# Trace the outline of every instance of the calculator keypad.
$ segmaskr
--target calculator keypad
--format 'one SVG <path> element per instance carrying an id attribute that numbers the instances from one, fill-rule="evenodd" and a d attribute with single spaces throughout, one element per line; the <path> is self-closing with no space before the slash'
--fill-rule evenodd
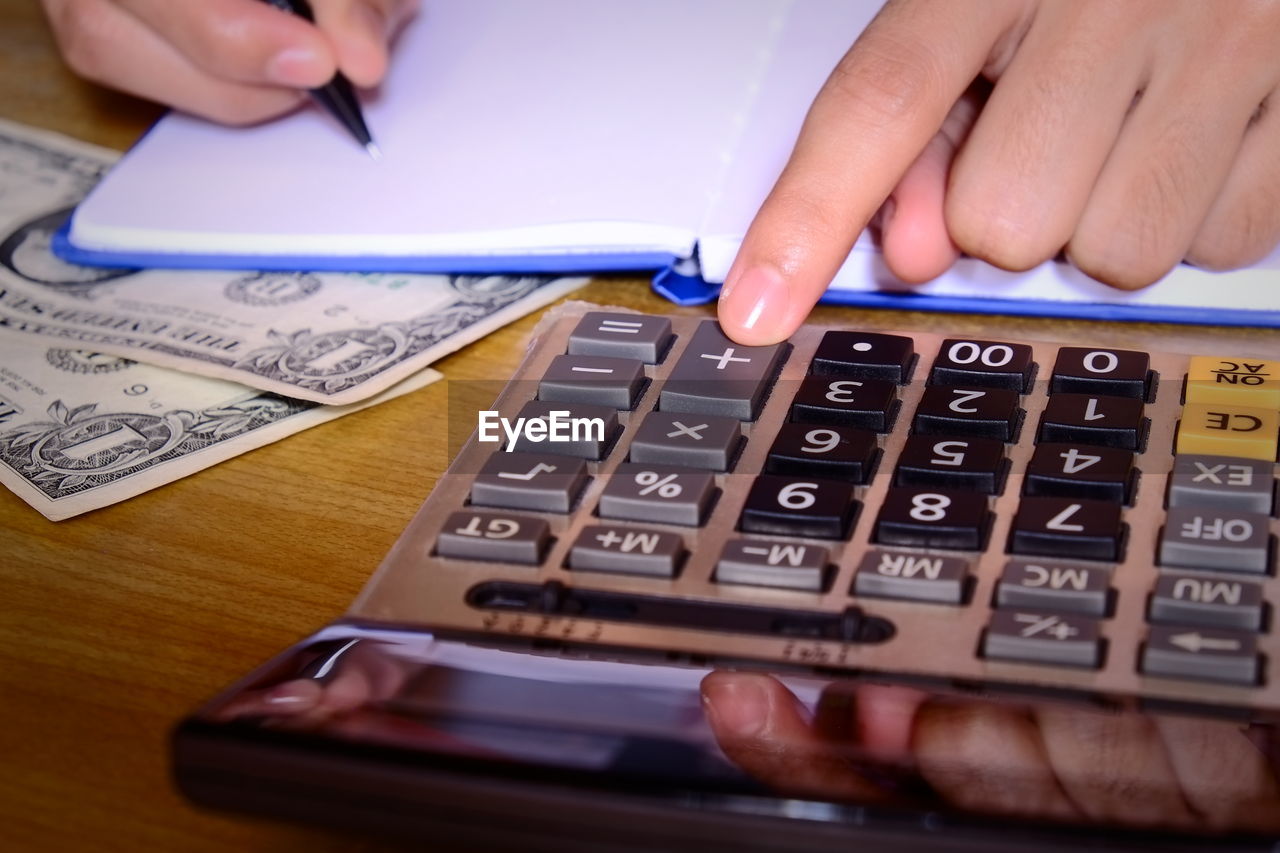
<path id="1" fill-rule="evenodd" d="M 429 522 L 432 568 L 469 590 L 497 580 L 543 591 L 514 598 L 485 596 L 472 609 L 536 612 L 567 637 L 581 620 L 598 619 L 600 641 L 624 646 L 643 636 L 654 647 L 742 657 L 1159 697 L 1280 707 L 1269 667 L 1280 654 L 1271 629 L 1277 590 L 1277 445 L 1280 441 L 1280 360 L 1186 355 L 836 329 L 805 329 L 788 344 L 748 348 L 726 338 L 714 322 L 592 311 L 546 338 L 503 404 L 510 417 L 549 423 L 477 452 L 462 491 Z M 705 604 L 708 620 L 691 633 L 644 621 L 654 599 L 638 610 L 625 605 L 631 595 L 666 596 L 690 613 Z M 555 419 L 598 419 L 604 429 L 567 440 L 550 441 Z M 561 601 L 609 603 L 598 615 L 555 610 Z M 558 585 L 584 592 L 565 599 Z"/>

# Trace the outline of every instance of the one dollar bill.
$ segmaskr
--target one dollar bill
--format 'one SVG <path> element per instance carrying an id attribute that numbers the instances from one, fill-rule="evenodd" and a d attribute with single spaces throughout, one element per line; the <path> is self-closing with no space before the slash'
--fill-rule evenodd
<path id="1" fill-rule="evenodd" d="M 51 520 L 60 520 L 134 496 L 289 435 L 430 384 L 441 376 L 428 368 L 373 397 L 349 406 L 330 406 L 290 398 L 224 381 L 188 375 L 99 352 L 69 349 L 11 335 L 0 335 L 0 482 Z"/>

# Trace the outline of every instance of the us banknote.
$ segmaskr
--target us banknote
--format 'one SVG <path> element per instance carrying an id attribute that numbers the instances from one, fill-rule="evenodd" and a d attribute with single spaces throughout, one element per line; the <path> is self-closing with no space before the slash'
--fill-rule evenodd
<path id="1" fill-rule="evenodd" d="M 100 352 L 70 349 L 25 337 L 0 334 L 0 482 L 49 519 L 60 520 L 131 497 L 289 435 L 430 384 L 441 376 L 429 368 L 362 402 L 338 407 L 294 399 L 229 382 L 188 375 Z"/>
<path id="2" fill-rule="evenodd" d="M 0 332 L 41 338 L 71 349 L 90 349 L 187 372 L 224 379 L 286 396 L 329 404 L 345 404 L 369 398 L 447 354 L 582 285 L 586 279 L 554 277 L 130 270 L 78 267 L 61 261 L 50 250 L 52 238 L 71 210 L 118 156 L 115 152 L 0 120 Z"/>

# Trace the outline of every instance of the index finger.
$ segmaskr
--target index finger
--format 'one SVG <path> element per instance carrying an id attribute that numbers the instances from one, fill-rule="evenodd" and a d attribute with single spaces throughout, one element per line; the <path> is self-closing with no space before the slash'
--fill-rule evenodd
<path id="1" fill-rule="evenodd" d="M 950 0 L 890 0 L 838 64 L 810 107 L 789 161 L 748 230 L 722 291 L 718 315 L 726 334 L 745 345 L 776 343 L 798 328 L 846 258 L 856 238 L 914 160 L 935 135 L 955 102 L 982 70 L 1003 38 L 1016 30 L 1026 4 L 1018 0 L 991 2 L 954 2 Z"/>

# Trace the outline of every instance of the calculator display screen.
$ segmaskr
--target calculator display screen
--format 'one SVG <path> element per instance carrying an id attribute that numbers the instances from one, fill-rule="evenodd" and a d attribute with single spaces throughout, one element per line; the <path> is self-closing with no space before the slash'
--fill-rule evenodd
<path id="1" fill-rule="evenodd" d="M 373 631 L 340 625 L 299 646 L 207 707 L 198 717 L 204 723 L 452 761 L 461 760 L 492 775 L 529 780 L 534 784 L 576 785 L 702 808 L 861 824 L 874 815 L 922 817 L 929 825 L 1027 825 L 1186 834 L 1255 839 L 1280 836 L 1280 745 L 1273 727 L 1220 718 L 1106 708 L 1077 701 L 965 695 L 896 684 L 650 662 L 592 659 L 447 640 L 419 632 Z"/>

